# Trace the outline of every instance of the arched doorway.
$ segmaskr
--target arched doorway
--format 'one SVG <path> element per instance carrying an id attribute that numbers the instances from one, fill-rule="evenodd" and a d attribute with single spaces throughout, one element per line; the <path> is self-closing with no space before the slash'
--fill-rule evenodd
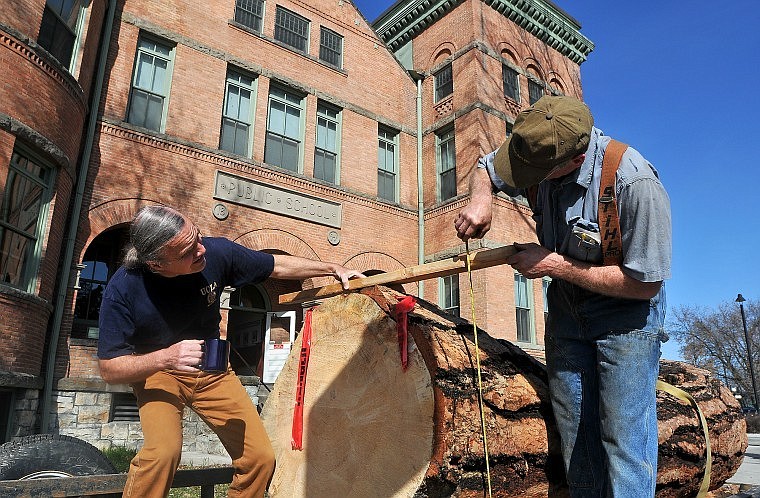
<path id="1" fill-rule="evenodd" d="M 78 276 L 78 282 L 71 336 L 77 338 L 98 339 L 98 322 L 101 301 L 107 282 L 119 267 L 122 257 L 121 252 L 128 238 L 128 229 L 124 226 L 119 226 L 105 231 L 97 236 L 90 244 L 84 254 Z"/>
<path id="2" fill-rule="evenodd" d="M 227 329 L 227 337 L 230 341 L 232 350 L 230 357 L 230 362 L 233 369 L 238 375 L 253 375 L 261 377 L 263 365 L 263 344 L 266 333 L 266 325 L 267 313 L 271 308 L 268 296 L 258 285 L 249 285 L 233 291 L 230 297 L 230 308 Z"/>
<path id="3" fill-rule="evenodd" d="M 230 308 L 227 325 L 227 337 L 230 341 L 232 352 L 229 362 L 237 375 L 256 375 L 266 384 L 273 384 L 287 359 L 295 338 L 296 311 L 271 311 L 272 307 L 265 289 L 258 285 L 249 285 L 233 291 L 230 296 Z"/>

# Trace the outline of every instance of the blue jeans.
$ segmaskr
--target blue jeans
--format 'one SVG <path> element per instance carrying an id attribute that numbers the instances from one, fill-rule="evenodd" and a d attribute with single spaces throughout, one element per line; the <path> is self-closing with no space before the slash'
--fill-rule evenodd
<path id="1" fill-rule="evenodd" d="M 655 493 L 658 445 L 655 386 L 658 374 L 665 305 L 664 288 L 653 300 L 641 301 L 610 298 L 594 294 L 556 279 L 549 288 L 549 317 L 546 328 L 546 356 L 551 399 L 558 428 L 570 493 L 573 498 L 602 497 L 629 498 L 652 498 Z"/>

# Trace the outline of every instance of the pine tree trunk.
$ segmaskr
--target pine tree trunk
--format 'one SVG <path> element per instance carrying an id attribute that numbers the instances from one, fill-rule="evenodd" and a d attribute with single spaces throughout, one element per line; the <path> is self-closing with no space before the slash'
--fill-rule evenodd
<path id="1" fill-rule="evenodd" d="M 487 476 L 477 389 L 473 325 L 441 312 L 438 308 L 420 299 L 408 319 L 408 369 L 402 372 L 393 307 L 402 295 L 382 286 L 356 293 L 329 298 L 313 311 L 311 350 L 306 379 L 302 451 L 291 449 L 291 436 L 301 345 L 300 336 L 264 407 L 262 417 L 275 449 L 278 464 L 269 493 L 273 498 L 318 497 L 487 497 Z M 567 497 L 557 435 L 548 396 L 545 366 L 514 345 L 478 332 L 491 488 L 494 497 Z M 709 422 L 714 463 L 710 489 L 716 489 L 737 470 L 747 443 L 746 428 L 736 399 L 705 372 L 678 362 L 662 361 L 662 379 L 693 394 Z M 705 460 L 705 444 L 694 409 L 669 395 L 658 394 L 660 457 L 657 498 L 694 496 L 700 484 Z"/>

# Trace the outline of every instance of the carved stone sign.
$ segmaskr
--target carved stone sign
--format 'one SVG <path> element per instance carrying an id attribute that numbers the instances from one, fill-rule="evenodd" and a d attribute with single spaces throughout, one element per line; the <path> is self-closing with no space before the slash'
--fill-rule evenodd
<path id="1" fill-rule="evenodd" d="M 275 213 L 293 217 L 336 228 L 341 228 L 342 216 L 342 204 L 321 199 L 275 186 L 268 185 L 217 170 L 214 192 L 214 198 Z"/>

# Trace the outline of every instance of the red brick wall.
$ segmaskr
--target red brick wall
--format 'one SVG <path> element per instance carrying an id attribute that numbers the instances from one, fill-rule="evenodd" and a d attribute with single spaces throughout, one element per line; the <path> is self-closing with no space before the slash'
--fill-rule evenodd
<path id="1" fill-rule="evenodd" d="M 0 69 L 3 74 L 14 74 L 13 78 L 5 78 L 0 91 L 3 96 L 2 107 L 4 112 L 34 130 L 60 148 L 73 164 L 76 160 L 78 153 L 86 107 L 83 93 L 76 83 L 60 71 L 58 67 L 39 55 L 21 40 L 0 32 Z"/>
<path id="2" fill-rule="evenodd" d="M 141 205 L 158 202 L 173 205 L 190 215 L 205 233 L 226 236 L 252 247 L 340 262 L 362 270 L 390 270 L 417 264 L 416 86 L 350 3 L 285 1 L 278 4 L 311 20 L 309 55 L 300 54 L 273 41 L 275 4 L 267 4 L 262 37 L 229 24 L 234 15 L 234 4 L 227 2 L 200 3 L 175 0 L 158 4 L 144 0 L 126 1 L 114 32 L 104 118 L 92 163 L 87 219 L 77 241 L 80 260 L 88 243 L 104 230 L 128 221 Z M 423 81 L 423 188 L 426 211 L 424 252 L 428 257 L 462 249 L 452 224 L 467 198 L 460 198 L 438 206 L 435 131 L 453 122 L 455 129 L 458 195 L 467 194 L 468 177 L 479 156 L 499 146 L 505 138 L 505 119 L 513 120 L 517 110 L 504 101 L 499 56 L 509 57 L 520 68 L 536 67 L 544 81 L 557 80 L 565 93 L 580 95 L 579 67 L 480 1 L 471 0 L 460 4 L 414 39 L 414 64 L 417 71 L 429 72 L 447 60 L 453 60 L 454 95 L 438 105 L 433 102 L 433 78 L 429 76 Z M 225 202 L 230 216 L 222 222 L 212 217 L 214 177 L 217 170 L 341 203 L 343 211 L 340 245 L 332 246 L 327 239 L 329 227 Z M 142 130 L 124 123 L 137 41 L 141 28 L 176 45 L 165 135 Z M 305 94 L 302 173 L 281 173 L 263 164 L 269 88 L 272 80 Z M 228 63 L 257 74 L 252 158 L 235 158 L 217 152 L 225 77 Z M 473 274 L 478 323 L 497 337 L 515 339 L 513 272 L 507 265 Z M 322 98 L 341 107 L 340 185 L 334 187 L 312 182 L 317 102 Z M 377 201 L 377 122 L 399 130 L 400 208 Z M 486 241 L 489 245 L 536 240 L 527 207 L 499 198 L 494 203 L 494 226 Z M 317 62 L 320 25 L 344 35 L 344 66 L 340 71 Z M 469 319 L 469 282 L 464 273 L 460 278 L 462 315 Z M 540 281 L 534 282 L 536 330 L 542 330 L 541 286 Z M 297 288 L 297 284 L 272 282 L 265 287 L 274 303 L 279 292 Z M 438 302 L 438 281 L 432 280 L 425 283 L 425 299 Z M 73 353 L 70 372 L 87 372 L 72 362 L 88 363 Z M 523 106 L 527 105 L 527 80 L 522 75 Z M 316 280 L 305 286 L 326 284 Z"/>
<path id="3" fill-rule="evenodd" d="M 464 249 L 454 233 L 453 223 L 458 213 L 466 204 L 466 200 L 453 200 L 448 205 L 437 208 L 436 131 L 448 126 L 454 114 L 458 196 L 467 194 L 470 174 L 480 156 L 499 147 L 506 137 L 506 120 L 513 121 L 519 109 L 508 103 L 503 93 L 501 56 L 522 69 L 537 68 L 542 81 L 550 82 L 565 94 L 582 97 L 579 66 L 481 1 L 472 0 L 462 3 L 417 36 L 412 43 L 415 69 L 428 75 L 423 84 L 424 153 L 425 174 L 424 181 L 425 204 L 428 209 L 425 227 L 425 253 L 430 256 Z M 473 279 L 478 324 L 495 336 L 512 340 L 517 339 L 514 309 L 514 271 L 507 265 L 475 272 Z M 517 241 L 532 242 L 537 241 L 528 208 L 500 199 L 495 201 L 493 225 L 487 237 L 489 244 L 505 244 Z M 452 62 L 454 95 L 439 103 L 434 103 L 434 73 L 447 62 Z M 534 315 L 538 345 L 543 344 L 543 302 L 541 281 L 533 281 Z M 460 303 L 463 317 L 470 319 L 469 282 L 465 275 L 460 277 Z M 425 298 L 435 303 L 438 299 L 438 281 L 426 281 Z M 528 106 L 527 77 L 523 73 L 519 77 L 522 109 Z"/>
<path id="4" fill-rule="evenodd" d="M 77 378 L 99 378 L 99 372 L 97 356 L 97 346 L 91 341 L 72 339 L 68 345 L 70 353 L 69 370 L 65 373 L 68 377 Z"/>
<path id="5" fill-rule="evenodd" d="M 35 40 L 38 35 L 41 23 L 44 7 L 47 0 L 17 0 L 12 2 L 0 2 L 0 18 L 5 25 L 10 26 L 25 37 Z"/>
<path id="6" fill-rule="evenodd" d="M 15 145 L 22 142 L 54 169 L 51 198 L 45 214 L 39 266 L 35 285 L 29 294 L 0 285 L 0 355 L 0 370 L 35 375 L 41 375 L 43 355 L 54 298 L 54 291 L 59 279 L 59 261 L 80 147 L 87 108 L 86 99 L 92 78 L 102 22 L 103 2 L 97 2 L 89 9 L 76 59 L 78 69 L 73 76 L 35 44 L 45 4 L 44 0 L 24 0 L 16 2 L 3 2 L 0 6 L 0 18 L 13 32 L 0 31 L 0 74 L 5 75 L 0 90 L 0 113 L 10 116 L 13 126 L 0 134 L 0 202 L 4 193 L 10 158 Z M 84 91 L 76 78 L 80 70 L 86 82 Z"/>
<path id="7" fill-rule="evenodd" d="M 42 374 L 41 370 L 47 324 L 51 311 L 51 305 L 36 297 L 16 291 L 4 286 L 0 286 L 0 314 L 3 318 L 0 327 L 0 370 L 8 372 L 38 376 Z"/>
<path id="8" fill-rule="evenodd" d="M 275 4 L 267 5 L 262 38 L 230 25 L 234 4 L 214 2 L 205 5 L 180 1 L 164 3 L 128 1 L 115 30 L 108 84 L 104 107 L 107 123 L 100 128 L 91 166 L 88 217 L 79 236 L 77 262 L 83 255 L 87 245 L 102 231 L 128 221 L 141 205 L 159 202 L 175 206 L 193 218 L 204 233 L 225 236 L 256 249 L 281 251 L 340 263 L 363 270 L 389 270 L 417 264 L 417 243 L 416 86 L 349 2 L 282 2 L 278 4 L 311 20 L 309 57 L 273 43 Z M 333 228 L 224 201 L 230 216 L 222 222 L 213 217 L 215 174 L 219 170 L 342 204 L 341 244 L 332 246 L 326 237 Z M 141 27 L 176 44 L 165 132 L 159 134 L 124 124 L 137 41 Z M 263 165 L 269 87 L 272 80 L 307 94 L 304 102 L 303 175 L 282 174 Z M 257 75 L 252 159 L 230 159 L 229 154 L 217 152 L 226 73 L 229 62 Z M 319 98 L 342 107 L 339 187 L 312 182 L 317 106 Z M 377 141 L 378 121 L 400 131 L 400 207 L 377 201 Z M 337 70 L 315 61 L 319 52 L 319 26 L 324 26 L 344 36 L 344 70 Z M 91 368 L 86 352 L 74 353 L 73 345 L 68 375 L 89 375 Z M 268 282 L 265 287 L 276 310 L 277 294 L 300 289 L 299 282 Z M 329 284 L 330 279 L 316 279 L 305 286 Z"/>

